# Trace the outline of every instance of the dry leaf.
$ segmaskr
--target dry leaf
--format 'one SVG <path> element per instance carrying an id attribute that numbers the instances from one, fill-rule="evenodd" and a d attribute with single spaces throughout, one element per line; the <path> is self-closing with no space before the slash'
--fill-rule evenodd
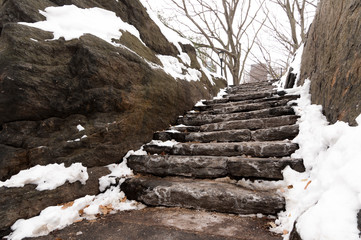
<path id="1" fill-rule="evenodd" d="M 288 188 L 289 189 L 293 189 L 293 185 L 289 185 Z"/>
<path id="2" fill-rule="evenodd" d="M 69 202 L 63 205 L 61 209 L 63 209 L 63 210 L 68 208 L 72 206 L 73 206 L 74 202 L 74 201 L 70 202 Z"/>
<path id="3" fill-rule="evenodd" d="M 84 208 L 79 210 L 78 212 L 81 217 L 84 213 L 84 209 L 90 206 L 88 205 L 87 204 Z"/>
<path id="4" fill-rule="evenodd" d="M 281 188 L 279 189 L 281 193 L 285 193 L 285 192 L 284 188 Z"/>
<path id="5" fill-rule="evenodd" d="M 300 181 L 304 182 L 308 181 L 308 179 L 303 179 Z"/>
<path id="6" fill-rule="evenodd" d="M 105 215 L 109 214 L 112 210 L 113 212 L 113 209 L 112 204 L 110 204 L 105 206 L 101 205 L 100 204 L 99 208 L 102 214 Z"/>
<path id="7" fill-rule="evenodd" d="M 160 154 L 163 156 L 167 155 L 166 154 L 164 151 Z"/>
<path id="8" fill-rule="evenodd" d="M 122 200 L 121 198 L 121 202 L 124 202 L 122 203 L 126 202 L 127 198 L 125 196 Z"/>
<path id="9" fill-rule="evenodd" d="M 283 235 L 285 235 L 289 233 L 289 231 L 287 230 L 283 230 Z"/>
<path id="10" fill-rule="evenodd" d="M 276 228 L 277 227 L 275 223 L 273 222 L 268 222 L 268 223 L 272 228 Z"/>
<path id="11" fill-rule="evenodd" d="M 305 190 L 306 190 L 312 181 L 310 180 L 306 185 L 304 189 Z"/>

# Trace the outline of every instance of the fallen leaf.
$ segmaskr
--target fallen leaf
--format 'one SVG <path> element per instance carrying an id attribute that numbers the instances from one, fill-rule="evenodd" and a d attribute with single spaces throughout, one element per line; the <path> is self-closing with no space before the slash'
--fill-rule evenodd
<path id="1" fill-rule="evenodd" d="M 61 209 L 63 209 L 63 210 L 68 208 L 72 206 L 73 206 L 74 202 L 74 201 L 70 202 L 69 202 L 63 205 Z"/>
<path id="2" fill-rule="evenodd" d="M 287 230 L 283 230 L 283 235 L 285 235 L 289 233 L 289 231 Z"/>
<path id="3" fill-rule="evenodd" d="M 277 227 L 275 223 L 273 222 L 268 222 L 268 223 L 272 228 L 276 228 Z"/>
<path id="4" fill-rule="evenodd" d="M 300 181 L 304 182 L 308 181 L 308 179 L 303 179 Z"/>
<path id="5" fill-rule="evenodd" d="M 293 189 L 293 185 L 289 185 L 288 188 L 289 189 Z"/>
<path id="6" fill-rule="evenodd" d="M 285 193 L 285 192 L 284 188 L 281 188 L 279 189 L 281 193 Z"/>
<path id="7" fill-rule="evenodd" d="M 305 190 L 306 190 L 312 181 L 310 180 L 306 185 L 304 189 Z"/>
<path id="8" fill-rule="evenodd" d="M 125 196 L 122 200 L 121 198 L 121 202 L 124 202 L 122 203 L 126 202 L 127 198 Z"/>
<path id="9" fill-rule="evenodd" d="M 112 204 L 109 204 L 105 206 L 101 205 L 99 207 L 100 210 L 103 215 L 107 215 L 108 214 L 112 211 L 113 211 L 113 209 Z"/>
<path id="10" fill-rule="evenodd" d="M 81 217 L 84 213 L 84 209 L 90 206 L 88 205 L 87 204 L 84 208 L 79 210 L 78 212 Z"/>
<path id="11" fill-rule="evenodd" d="M 160 154 L 163 156 L 167 155 L 166 154 L 164 151 Z"/>

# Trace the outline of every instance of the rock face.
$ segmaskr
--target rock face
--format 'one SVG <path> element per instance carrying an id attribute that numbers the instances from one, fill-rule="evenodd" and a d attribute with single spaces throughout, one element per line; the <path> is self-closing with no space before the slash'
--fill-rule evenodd
<path id="1" fill-rule="evenodd" d="M 311 81 L 311 85 L 312 103 L 323 105 L 324 113 L 331 123 L 341 120 L 351 123 L 352 125 L 356 124 L 355 119 L 361 112 L 361 101 L 360 97 L 361 93 L 361 40 L 359 36 L 361 35 L 361 2 L 357 0 L 339 1 L 341 0 L 321 0 L 319 4 L 316 16 L 309 32 L 302 59 L 301 76 L 302 83 L 308 77 Z"/>
<path id="2" fill-rule="evenodd" d="M 138 148 L 151 139 L 154 131 L 164 129 L 176 120 L 176 117 L 188 110 L 201 98 L 209 98 L 226 85 L 225 81 L 215 79 L 213 84 L 203 75 L 199 81 L 176 80 L 161 69 L 151 66 L 162 65 L 157 54 L 178 57 L 179 49 L 167 40 L 158 27 L 151 19 L 139 1 L 131 0 L 110 1 L 106 0 L 1 0 L 0 5 L 0 139 L 0 180 L 3 181 L 22 170 L 39 164 L 64 163 L 68 166 L 77 161 L 89 168 L 99 167 L 119 162 L 128 150 Z M 129 23 L 138 29 L 142 42 L 128 32 L 123 32 L 121 38 L 114 41 L 126 47 L 118 47 L 90 34 L 68 41 L 63 38 L 51 41 L 53 33 L 20 24 L 16 22 L 34 22 L 46 20 L 38 11 L 50 6 L 59 6 L 72 4 L 81 8 L 97 7 L 112 11 L 125 22 Z M 188 54 L 191 60 L 190 67 L 200 70 L 193 47 L 189 45 L 181 45 L 181 49 Z M 65 201 L 61 196 L 57 201 L 48 202 L 42 201 L 41 209 Z M 28 217 L 37 213 L 33 211 L 31 214 L 23 214 L 17 217 Z M 3 197 L 3 188 L 0 193 Z"/>

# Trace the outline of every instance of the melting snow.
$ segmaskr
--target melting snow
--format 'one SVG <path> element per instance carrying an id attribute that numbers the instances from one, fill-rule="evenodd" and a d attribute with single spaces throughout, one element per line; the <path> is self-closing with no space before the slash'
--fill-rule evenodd
<path id="1" fill-rule="evenodd" d="M 80 163 L 73 163 L 70 167 L 66 168 L 63 163 L 61 164 L 51 164 L 44 166 L 38 165 L 27 170 L 21 170 L 18 174 L 13 176 L 9 179 L 4 182 L 0 182 L 0 187 L 4 186 L 7 187 L 22 187 L 26 184 L 33 184 L 37 185 L 36 189 L 40 191 L 48 190 L 52 190 L 62 185 L 67 181 L 71 183 L 79 181 L 83 184 L 85 184 L 88 178 L 87 168 Z"/>
<path id="2" fill-rule="evenodd" d="M 75 39 L 80 37 L 87 33 L 92 34 L 112 44 L 112 38 L 119 39 L 121 35 L 120 29 L 128 32 L 137 37 L 142 43 L 138 30 L 133 26 L 122 21 L 114 12 L 99 8 L 93 8 L 85 9 L 79 8 L 74 5 L 66 5 L 58 7 L 49 7 L 44 10 L 39 12 L 46 17 L 46 20 L 34 23 L 19 22 L 19 24 L 27 25 L 33 27 L 35 27 L 47 31 L 53 32 L 54 36 L 54 40 L 64 37 L 67 40 Z"/>

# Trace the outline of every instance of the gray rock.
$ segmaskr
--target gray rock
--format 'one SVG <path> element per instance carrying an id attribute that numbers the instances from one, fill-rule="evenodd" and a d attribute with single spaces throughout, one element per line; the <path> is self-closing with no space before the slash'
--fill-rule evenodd
<path id="1" fill-rule="evenodd" d="M 200 114 L 195 116 L 187 115 L 185 117 L 178 119 L 178 124 L 193 125 L 200 125 L 227 121 L 242 120 L 258 118 L 266 118 L 275 116 L 288 115 L 293 115 L 294 111 L 291 107 L 287 106 L 283 106 L 277 107 L 272 108 L 253 111 L 247 112 L 224 114 L 211 115 L 209 114 Z"/>
<path id="2" fill-rule="evenodd" d="M 137 200 L 151 206 L 183 207 L 188 208 L 203 209 L 213 211 L 240 214 L 253 214 L 260 213 L 268 215 L 276 213 L 284 209 L 284 199 L 273 191 L 259 191 L 257 192 L 240 187 L 230 183 L 226 183 L 207 180 L 200 180 L 173 178 L 138 177 L 136 178 L 128 179 L 121 187 L 129 199 Z"/>
<path id="3" fill-rule="evenodd" d="M 282 158 L 249 158 L 231 157 L 228 161 L 229 176 L 236 178 L 252 178 L 275 179 L 283 179 L 282 171 L 286 166 L 290 166 L 293 169 L 299 172 L 304 172 L 305 170 L 302 159 Z"/>
<path id="4" fill-rule="evenodd" d="M 297 125 L 290 125 L 288 126 L 284 126 L 271 128 L 261 129 L 252 132 L 252 140 L 257 141 L 273 141 L 284 140 L 286 139 L 291 140 L 297 136 L 299 132 L 299 126 Z"/>
<path id="5" fill-rule="evenodd" d="M 281 157 L 288 156 L 298 149 L 298 145 L 297 144 L 285 141 L 286 142 L 279 142 L 275 141 L 273 142 L 251 142 L 229 143 L 178 143 L 172 147 L 168 147 L 155 145 L 145 145 L 144 148 L 146 151 L 152 154 L 161 154 L 163 153 L 175 155 L 199 155 L 222 156 L 241 156 L 243 155 L 255 157 Z"/>
<path id="6" fill-rule="evenodd" d="M 200 126 L 200 131 L 221 131 L 235 129 L 249 129 L 253 130 L 265 128 L 277 127 L 287 125 L 291 125 L 296 123 L 299 117 L 295 115 L 289 115 L 285 116 L 281 116 L 266 118 L 253 119 L 233 121 L 227 121 L 216 123 L 209 124 L 205 124 Z"/>
<path id="7" fill-rule="evenodd" d="M 341 1 L 337 0 L 324 0 L 319 2 L 317 12 L 309 31 L 307 40 L 302 57 L 300 83 L 301 85 L 305 79 L 310 79 L 311 83 L 310 92 L 312 96 L 312 103 L 322 105 L 323 112 L 331 124 L 338 120 L 349 122 L 352 126 L 357 124 L 355 120 L 361 113 L 361 70 L 360 72 L 361 58 L 360 50 L 361 46 L 361 30 L 360 26 L 361 22 L 361 2 L 358 0 Z"/>
<path id="8" fill-rule="evenodd" d="M 132 155 L 128 160 L 127 165 L 137 173 L 148 174 L 159 176 L 180 176 L 202 178 L 217 178 L 224 177 L 228 175 L 228 157 L 202 156 L 193 156 L 157 155 L 136 156 Z"/>
<path id="9" fill-rule="evenodd" d="M 253 158 L 235 157 L 213 156 L 196 156 L 158 155 L 147 155 L 145 156 L 131 156 L 128 160 L 128 166 L 137 173 L 146 174 L 150 174 L 163 177 L 166 176 L 180 176 L 200 178 L 219 178 L 229 176 L 233 178 L 251 178 L 274 179 L 283 179 L 282 171 L 286 166 L 290 166 L 294 170 L 301 172 L 305 171 L 302 159 L 282 158 Z"/>

